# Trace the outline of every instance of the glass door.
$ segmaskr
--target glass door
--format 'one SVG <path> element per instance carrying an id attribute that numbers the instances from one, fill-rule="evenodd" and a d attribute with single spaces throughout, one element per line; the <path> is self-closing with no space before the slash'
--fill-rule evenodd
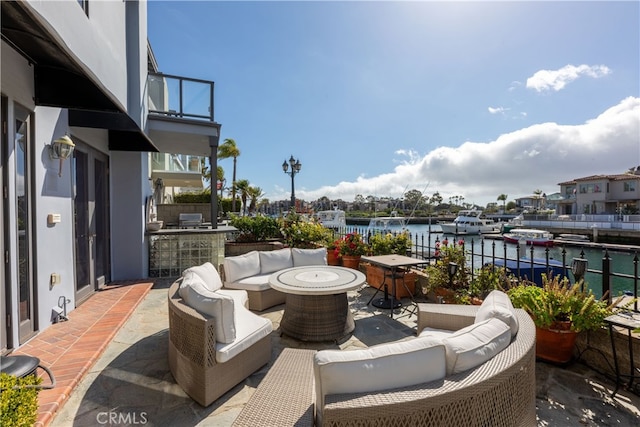
<path id="1" fill-rule="evenodd" d="M 34 291 L 32 247 L 32 226 L 30 218 L 33 218 L 31 199 L 30 159 L 30 150 L 32 135 L 30 112 L 16 104 L 15 109 L 15 145 L 14 149 L 15 169 L 16 224 L 17 228 L 17 251 L 18 305 L 19 339 L 20 345 L 35 334 L 36 326 L 34 296 Z"/>
<path id="2" fill-rule="evenodd" d="M 0 243 L 0 248 L 4 261 L 0 263 L 0 279 L 4 283 L 0 287 L 0 354 L 2 354 L 8 349 L 8 336 L 10 336 L 10 332 L 9 328 L 10 324 L 7 315 L 10 311 L 7 305 L 10 300 L 7 298 L 10 294 L 9 285 L 10 281 L 7 278 L 5 265 L 8 261 L 8 252 L 5 252 L 5 239 L 8 234 L 7 224 L 5 220 L 6 216 L 5 205 L 5 195 L 0 196 L 0 222 L 2 225 Z M 6 97 L 2 96 L 0 107 L 1 126 L 2 130 L 0 145 L 0 188 L 3 194 L 5 194 L 6 170 L 5 160 L 7 157 L 8 137 L 7 130 L 7 113 L 8 101 Z"/>
<path id="3" fill-rule="evenodd" d="M 81 304 L 94 292 L 110 280 L 110 256 L 109 235 L 108 160 L 105 155 L 78 141 L 74 153 L 73 171 L 74 183 L 75 268 L 76 272 L 76 305 Z"/>

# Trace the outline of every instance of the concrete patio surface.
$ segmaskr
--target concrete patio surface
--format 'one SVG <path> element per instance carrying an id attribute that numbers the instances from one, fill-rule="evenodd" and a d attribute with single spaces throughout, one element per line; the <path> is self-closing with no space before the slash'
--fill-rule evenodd
<path id="1" fill-rule="evenodd" d="M 375 290 L 366 286 L 347 294 L 356 320 L 356 328 L 351 336 L 338 343 L 303 343 L 279 334 L 278 328 L 283 306 L 275 307 L 259 314 L 272 320 L 275 329 L 272 335 L 273 355 L 270 363 L 235 387 L 207 408 L 203 408 L 189 398 L 174 381 L 167 364 L 168 344 L 167 293 L 170 282 L 158 281 L 146 294 L 103 351 L 65 398 L 60 408 L 47 425 L 64 427 L 71 426 L 116 425 L 197 426 L 230 426 L 252 394 L 283 347 L 312 348 L 350 348 L 365 347 L 385 342 L 400 340 L 415 336 L 416 316 L 397 311 L 393 320 L 388 315 L 388 310 L 382 311 L 366 304 Z M 537 361 L 536 365 L 537 407 L 538 426 L 640 426 L 640 397 L 622 388 L 612 399 L 611 395 L 616 383 L 577 362 L 563 368 Z"/>

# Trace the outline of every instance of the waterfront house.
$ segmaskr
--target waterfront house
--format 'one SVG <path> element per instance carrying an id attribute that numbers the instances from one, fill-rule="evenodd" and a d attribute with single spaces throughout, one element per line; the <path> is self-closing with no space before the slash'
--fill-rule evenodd
<path id="1" fill-rule="evenodd" d="M 4 197 L 0 199 L 2 226 L 0 245 L 4 261 L 0 266 L 0 353 L 6 353 L 18 347 L 88 299 L 107 282 L 148 277 L 148 208 L 155 181 L 175 186 L 190 186 L 201 177 L 193 159 L 210 155 L 214 169 L 220 126 L 213 119 L 213 82 L 159 74 L 147 38 L 147 5 L 145 1 L 24 1 L 1 1 L 1 95 L 2 141 L 0 155 L 0 181 Z M 199 112 L 183 109 L 182 94 L 183 83 L 203 95 Z M 180 153 L 180 158 L 195 167 L 163 172 L 163 159 L 176 159 L 165 153 Z"/>
<path id="2" fill-rule="evenodd" d="M 640 187 L 640 165 L 636 168 L 631 168 L 627 173 L 608 175 L 596 175 L 580 178 L 565 182 L 559 183 L 563 197 L 558 203 L 557 213 L 561 215 L 582 214 L 632 214 L 640 212 L 640 195 L 637 191 Z"/>

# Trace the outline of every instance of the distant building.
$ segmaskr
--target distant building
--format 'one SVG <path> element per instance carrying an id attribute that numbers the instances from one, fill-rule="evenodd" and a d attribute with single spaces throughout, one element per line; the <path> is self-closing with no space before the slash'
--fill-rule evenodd
<path id="1" fill-rule="evenodd" d="M 596 175 L 580 178 L 565 182 L 559 183 L 562 199 L 558 201 L 557 213 L 566 215 L 575 214 L 612 214 L 621 213 L 630 214 L 640 212 L 640 196 L 638 192 L 640 185 L 640 167 L 630 169 L 627 173 L 610 175 Z"/>

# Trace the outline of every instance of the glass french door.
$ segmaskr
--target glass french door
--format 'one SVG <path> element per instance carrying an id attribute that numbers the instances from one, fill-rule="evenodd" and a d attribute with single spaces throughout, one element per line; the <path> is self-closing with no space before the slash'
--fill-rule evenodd
<path id="1" fill-rule="evenodd" d="M 33 217 L 31 167 L 32 117 L 29 111 L 16 104 L 14 108 L 15 118 L 14 139 L 15 143 L 13 155 L 15 160 L 15 194 L 17 241 L 18 320 L 19 340 L 21 344 L 35 334 L 36 329 L 34 281 L 33 268 L 33 229 L 31 221 Z"/>
<path id="2" fill-rule="evenodd" d="M 109 207 L 108 188 L 108 158 L 103 154 L 78 141 L 73 156 L 74 203 L 75 261 L 76 283 L 75 296 L 77 305 L 81 304 L 98 289 L 109 281 L 110 275 L 109 219 L 108 212 Z"/>
<path id="3" fill-rule="evenodd" d="M 8 307 L 9 299 L 7 298 L 10 293 L 9 284 L 10 282 L 7 277 L 5 265 L 8 261 L 8 254 L 5 250 L 5 240 L 8 235 L 5 207 L 5 197 L 0 195 L 0 222 L 2 225 L 0 243 L 0 252 L 5 260 L 0 263 L 0 280 L 4 281 L 0 289 L 0 354 L 4 353 L 8 347 L 8 336 L 10 336 L 9 326 L 10 324 L 7 317 L 7 313 L 10 312 Z M 8 99 L 2 95 L 0 106 L 1 127 L 2 129 L 0 145 L 0 188 L 4 194 L 6 178 L 5 174 L 7 170 L 5 160 L 7 157 L 8 137 L 7 128 L 7 118 Z"/>

